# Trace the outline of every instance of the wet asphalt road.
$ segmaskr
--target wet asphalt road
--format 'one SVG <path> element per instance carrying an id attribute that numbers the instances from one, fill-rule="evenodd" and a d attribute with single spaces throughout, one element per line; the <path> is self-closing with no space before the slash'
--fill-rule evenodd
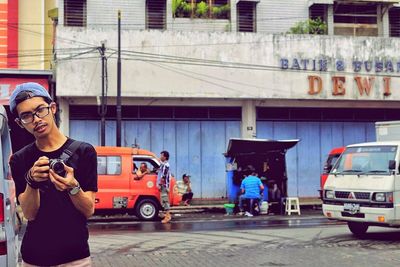
<path id="1" fill-rule="evenodd" d="M 167 224 L 162 224 L 159 222 L 143 222 L 139 221 L 134 218 L 126 219 L 102 219 L 92 220 L 89 225 L 89 227 L 92 233 L 108 231 L 149 232 L 179 231 L 183 232 L 188 231 L 210 231 L 233 230 L 239 230 L 261 228 L 302 228 L 329 225 L 339 225 L 343 223 L 326 219 L 322 217 L 318 218 L 297 218 L 295 217 L 291 219 L 271 219 L 265 220 L 261 218 L 254 218 L 235 217 L 231 218 L 199 220 L 194 219 L 190 220 L 186 220 L 172 221 Z"/>
<path id="2" fill-rule="evenodd" d="M 324 266 L 400 266 L 400 230 L 372 227 L 364 239 L 355 238 L 350 232 L 345 224 L 330 221 L 319 215 L 286 217 L 282 216 L 249 218 L 217 216 L 205 218 L 176 218 L 172 223 L 164 225 L 158 222 L 140 222 L 132 218 L 119 219 L 118 221 L 111 219 L 95 220 L 90 222 L 90 243 L 94 265 L 103 267 L 150 266 L 197 266 L 201 267 L 222 266 Z"/>
<path id="3" fill-rule="evenodd" d="M 207 267 L 280 266 L 332 266 L 371 267 L 400 266 L 400 229 L 372 227 L 364 238 L 358 239 L 351 234 L 345 224 L 327 220 L 318 211 L 304 216 L 263 216 L 251 218 L 217 215 L 177 215 L 172 222 L 164 225 L 159 222 L 141 222 L 133 217 L 94 218 L 89 223 L 90 236 L 89 240 L 93 265 L 97 267 L 128 267 L 132 266 L 149 267 L 163 266 L 180 267 Z"/>

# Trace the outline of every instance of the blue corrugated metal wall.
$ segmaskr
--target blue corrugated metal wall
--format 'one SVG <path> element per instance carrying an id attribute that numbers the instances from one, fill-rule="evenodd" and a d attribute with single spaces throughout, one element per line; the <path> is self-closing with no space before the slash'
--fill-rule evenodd
<path id="1" fill-rule="evenodd" d="M 192 175 L 192 185 L 196 198 L 217 198 L 226 197 L 226 184 L 225 161 L 223 154 L 226 150 L 229 138 L 236 138 L 240 137 L 240 121 L 124 121 L 122 125 L 122 146 L 130 146 L 135 143 L 135 138 L 140 147 L 151 151 L 157 154 L 164 149 L 170 151 L 170 162 L 172 171 L 179 179 L 183 173 L 188 173 Z M 71 120 L 70 125 L 70 137 L 76 139 L 85 141 L 95 145 L 100 145 L 100 125 L 99 121 L 87 120 Z M 116 145 L 116 123 L 113 121 L 106 124 L 106 145 Z"/>
<path id="2" fill-rule="evenodd" d="M 374 123 L 370 122 L 292 122 L 286 121 L 282 122 L 276 121 L 257 121 L 257 138 L 276 139 L 293 139 L 297 138 L 301 139 L 297 146 L 287 152 L 288 194 L 292 196 L 318 196 L 319 181 L 323 166 L 329 152 L 332 148 L 344 146 L 349 144 L 362 142 L 375 141 L 375 132 Z"/>

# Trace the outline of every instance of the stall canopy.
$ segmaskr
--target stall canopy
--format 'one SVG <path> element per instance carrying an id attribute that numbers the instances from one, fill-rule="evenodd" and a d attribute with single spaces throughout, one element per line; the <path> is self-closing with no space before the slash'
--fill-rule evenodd
<path id="1" fill-rule="evenodd" d="M 239 155 L 262 154 L 267 154 L 273 152 L 285 151 L 295 146 L 299 141 L 299 139 L 287 140 L 279 140 L 257 139 L 230 139 L 227 150 L 224 156 L 230 157 L 234 157 Z"/>

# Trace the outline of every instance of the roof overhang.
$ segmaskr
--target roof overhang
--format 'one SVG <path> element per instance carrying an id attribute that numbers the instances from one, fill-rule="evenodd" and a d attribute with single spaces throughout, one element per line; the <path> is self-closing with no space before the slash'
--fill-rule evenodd
<path id="1" fill-rule="evenodd" d="M 334 0 L 309 0 L 308 3 L 308 5 L 309 7 L 315 4 L 331 4 L 331 6 L 334 2 Z"/>
<path id="2" fill-rule="evenodd" d="M 234 138 L 229 140 L 227 151 L 224 155 L 228 157 L 233 157 L 242 155 L 261 154 L 267 154 L 275 152 L 285 152 L 289 149 L 293 147 L 300 141 L 299 139 L 287 140 L 279 140 L 257 139 L 238 139 Z"/>
<path id="3" fill-rule="evenodd" d="M 343 0 L 308 0 L 308 5 L 309 7 L 315 4 L 324 4 L 331 5 L 335 3 L 333 2 L 340 2 L 344 3 L 346 2 L 350 3 L 361 2 L 380 3 L 395 4 L 396 4 L 400 3 L 400 1 L 398 0 L 357 0 L 353 1 Z"/>
<path id="4" fill-rule="evenodd" d="M 261 1 L 259 0 L 237 0 L 237 4 L 239 2 L 251 2 L 258 3 Z"/>
<path id="5" fill-rule="evenodd" d="M 342 2 L 364 2 L 379 3 L 385 3 L 392 4 L 399 3 L 400 1 L 398 0 L 364 0 L 348 1 L 342 0 Z"/>
<path id="6" fill-rule="evenodd" d="M 0 75 L 6 74 L 7 75 L 24 75 L 47 76 L 51 76 L 53 75 L 53 71 L 49 70 L 29 70 L 11 69 L 0 69 Z"/>

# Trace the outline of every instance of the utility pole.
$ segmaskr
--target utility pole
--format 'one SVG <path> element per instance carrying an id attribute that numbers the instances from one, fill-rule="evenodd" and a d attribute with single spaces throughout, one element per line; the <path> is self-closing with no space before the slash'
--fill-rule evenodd
<path id="1" fill-rule="evenodd" d="M 101 53 L 102 67 L 102 91 L 100 103 L 100 107 L 99 114 L 101 117 L 101 146 L 105 146 L 106 131 L 105 122 L 105 117 L 107 110 L 105 96 L 105 59 L 106 61 L 105 52 L 105 45 L 103 41 L 102 44 L 100 48 L 99 49 L 100 55 Z"/>
<path id="2" fill-rule="evenodd" d="M 121 147 L 121 13 L 119 9 L 118 11 L 118 49 L 117 70 L 117 105 L 116 109 L 117 115 L 116 136 L 116 143 L 117 147 Z"/>

